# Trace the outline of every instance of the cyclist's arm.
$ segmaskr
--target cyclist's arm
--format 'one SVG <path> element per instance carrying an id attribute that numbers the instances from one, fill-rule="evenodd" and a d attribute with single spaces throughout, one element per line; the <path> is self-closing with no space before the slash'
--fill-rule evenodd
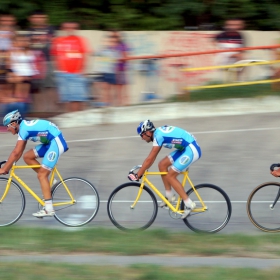
<path id="1" fill-rule="evenodd" d="M 151 167 L 155 160 L 158 154 L 162 147 L 160 146 L 153 146 L 153 147 L 150 153 L 146 159 L 144 161 L 141 168 L 139 170 L 137 174 L 139 179 L 149 167 Z"/>
<path id="2" fill-rule="evenodd" d="M 9 171 L 14 163 L 18 161 L 22 155 L 23 152 L 26 146 L 27 141 L 22 140 L 18 140 L 16 146 L 9 156 L 8 160 L 3 168 L 0 169 L 0 173 L 2 170 L 5 171 L 5 174 L 9 173 Z"/>

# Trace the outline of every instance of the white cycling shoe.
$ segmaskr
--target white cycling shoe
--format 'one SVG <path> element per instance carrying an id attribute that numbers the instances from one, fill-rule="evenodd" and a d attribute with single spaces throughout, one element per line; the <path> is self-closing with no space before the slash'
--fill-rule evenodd
<path id="1" fill-rule="evenodd" d="M 187 206 L 189 207 L 186 206 L 185 210 L 181 217 L 181 219 L 185 219 L 191 212 L 194 208 L 195 210 L 196 205 L 195 202 L 192 202 L 191 205 L 191 207 Z"/>
<path id="2" fill-rule="evenodd" d="M 161 202 L 160 202 L 158 206 L 161 208 L 168 209 L 169 209 L 169 208 L 165 202 L 163 201 Z M 171 199 L 168 199 L 171 204 L 172 204 L 173 206 L 176 201 L 176 196 L 174 193 Z"/>
<path id="3" fill-rule="evenodd" d="M 46 211 L 44 207 L 42 210 L 41 208 L 41 210 L 37 212 L 32 214 L 33 216 L 38 218 L 49 217 L 53 217 L 55 215 L 55 211 L 54 210 L 50 211 Z"/>

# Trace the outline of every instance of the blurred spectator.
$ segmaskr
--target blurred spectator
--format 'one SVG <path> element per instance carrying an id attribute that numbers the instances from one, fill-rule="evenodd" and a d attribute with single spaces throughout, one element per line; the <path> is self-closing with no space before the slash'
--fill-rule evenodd
<path id="1" fill-rule="evenodd" d="M 224 27 L 224 31 L 216 35 L 214 39 L 217 45 L 218 49 L 225 49 L 240 48 L 245 47 L 245 41 L 240 31 L 244 29 L 244 21 L 240 19 L 234 18 L 236 19 L 230 19 L 226 20 Z M 219 53 L 217 57 L 218 63 L 220 65 L 230 65 L 236 62 L 244 59 L 244 52 L 225 52 L 223 53 Z M 236 69 L 237 75 L 238 80 L 240 80 L 240 76 L 243 68 Z"/>
<path id="2" fill-rule="evenodd" d="M 54 37 L 55 33 L 55 27 L 48 25 L 48 17 L 43 11 L 37 10 L 32 13 L 29 17 L 30 27 L 28 31 L 31 41 L 31 46 L 33 50 L 35 50 L 37 66 L 40 70 L 38 75 L 35 77 L 33 77 L 32 84 L 32 93 L 36 93 L 44 90 L 45 100 L 47 102 L 40 102 L 44 103 L 45 107 L 43 110 L 47 110 L 46 106 L 50 105 L 55 106 L 57 102 L 57 95 L 55 86 L 56 86 L 54 75 L 54 71 L 53 66 L 51 61 L 50 52 L 51 42 Z M 49 101 L 53 101 L 54 100 L 53 104 Z M 56 108 L 51 108 L 54 110 Z M 48 108 L 50 111 L 50 107 Z"/>
<path id="3" fill-rule="evenodd" d="M 8 14 L 4 14 L 0 16 L 0 102 L 2 103 L 5 97 L 11 93 L 11 85 L 8 83 L 6 78 L 7 74 L 7 56 L 12 44 L 13 37 L 15 33 L 16 27 L 15 28 L 16 22 L 15 17 L 12 15 Z M 0 117 L 3 113 L 3 105 L 1 105 L 0 112 Z M 1 126 L 0 127 L 0 131 L 6 131 L 6 129 Z"/>
<path id="4" fill-rule="evenodd" d="M 111 36 L 115 36 L 117 41 L 116 47 L 117 51 L 119 51 L 120 60 L 117 62 L 116 67 L 116 89 L 117 97 L 116 104 L 122 106 L 122 105 L 126 106 L 129 105 L 129 98 L 127 90 L 127 82 L 128 84 L 126 72 L 127 74 L 127 62 L 121 59 L 128 57 L 128 53 L 129 49 L 127 45 L 118 31 L 114 31 Z"/>
<path id="5" fill-rule="evenodd" d="M 15 35 L 11 49 L 8 53 L 7 60 L 8 72 L 7 77 L 7 81 L 13 85 L 13 90 L 11 94 L 6 96 L 1 99 L 4 104 L 4 113 L 17 109 L 21 111 L 21 112 L 24 117 L 28 111 L 30 103 L 30 89 L 31 81 L 34 76 L 38 74 L 35 63 L 36 59 L 34 52 L 30 48 L 30 39 L 25 35 L 21 35 L 17 34 L 19 35 Z"/>
<path id="6" fill-rule="evenodd" d="M 61 25 L 61 29 L 63 32 L 62 36 L 56 37 L 53 41 L 51 52 L 54 58 L 56 73 L 56 77 L 60 99 L 61 102 L 66 103 L 67 108 L 65 109 L 69 112 L 79 111 L 84 109 L 85 102 L 89 100 L 89 79 L 85 76 L 87 57 L 90 52 L 89 45 L 84 38 L 76 34 L 76 32 L 79 28 L 79 24 L 75 22 L 66 22 Z"/>
<path id="7" fill-rule="evenodd" d="M 98 106 L 113 106 L 117 104 L 116 97 L 117 74 L 116 71 L 119 58 L 124 54 L 120 52 L 119 39 L 115 36 L 114 32 L 108 32 L 108 34 L 106 37 L 102 46 L 95 54 L 97 56 L 95 65 L 95 69 L 100 73 L 99 81 L 97 82 L 97 86 L 99 94 L 98 99 Z"/>
<path id="8" fill-rule="evenodd" d="M 273 73 L 273 75 L 272 79 L 280 79 L 280 63 L 276 63 L 271 65 Z M 273 56 L 272 60 L 280 60 L 280 48 L 276 48 L 271 50 L 273 51 L 272 52 Z M 280 90 L 280 82 L 273 82 L 275 83 L 271 83 L 271 88 L 276 91 Z M 275 45 L 279 45 L 280 43 L 280 39 L 278 39 L 277 41 L 276 39 Z"/>

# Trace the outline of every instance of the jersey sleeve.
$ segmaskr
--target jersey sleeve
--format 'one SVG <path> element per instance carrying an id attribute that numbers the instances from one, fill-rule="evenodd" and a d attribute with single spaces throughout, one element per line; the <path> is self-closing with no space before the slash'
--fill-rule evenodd
<path id="1" fill-rule="evenodd" d="M 23 129 L 24 130 L 20 130 L 18 134 L 18 140 L 22 140 L 27 141 L 29 135 L 27 131 Z"/>
<path id="2" fill-rule="evenodd" d="M 155 131 L 154 134 L 153 146 L 162 146 L 164 141 L 164 140 L 163 136 L 158 133 L 158 131 Z"/>

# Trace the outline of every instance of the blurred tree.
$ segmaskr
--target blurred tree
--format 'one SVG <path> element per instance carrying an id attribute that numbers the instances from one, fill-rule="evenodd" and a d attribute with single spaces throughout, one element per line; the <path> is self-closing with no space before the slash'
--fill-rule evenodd
<path id="1" fill-rule="evenodd" d="M 49 15 L 50 23 L 57 26 L 62 22 L 67 20 L 72 21 L 78 21 L 81 25 L 83 29 L 102 29 L 141 30 L 181 30 L 186 26 L 194 28 L 206 28 L 214 24 L 221 27 L 224 21 L 230 17 L 238 17 L 245 20 L 247 29 L 264 30 L 279 30 L 280 26 L 280 6 L 278 0 L 174 0 L 82 0 L 78 1 L 70 0 L 45 1 L 41 0 L 27 0 L 23 1 L 13 0 L 0 0 L 0 13 L 11 13 L 15 15 L 21 27 L 25 28 L 28 23 L 27 17 L 33 10 L 42 9 Z"/>

